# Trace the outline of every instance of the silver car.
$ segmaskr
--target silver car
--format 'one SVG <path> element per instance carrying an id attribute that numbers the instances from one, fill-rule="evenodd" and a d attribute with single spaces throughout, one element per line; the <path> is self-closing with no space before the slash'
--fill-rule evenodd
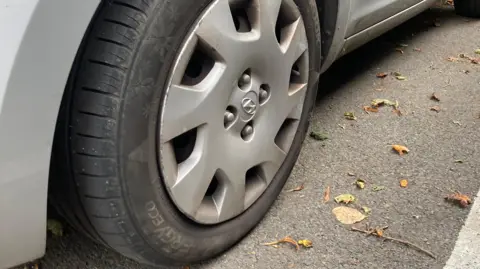
<path id="1" fill-rule="evenodd" d="M 1 0 L 0 5 L 0 268 L 8 268 L 40 257 L 45 253 L 47 199 L 77 230 L 130 258 L 145 264 L 163 266 L 194 263 L 219 255 L 244 237 L 263 217 L 282 189 L 295 163 L 306 133 L 317 90 L 318 77 L 338 58 L 430 7 L 436 0 L 186 0 Z M 480 0 L 454 0 L 458 14 L 473 17 L 480 17 Z"/>

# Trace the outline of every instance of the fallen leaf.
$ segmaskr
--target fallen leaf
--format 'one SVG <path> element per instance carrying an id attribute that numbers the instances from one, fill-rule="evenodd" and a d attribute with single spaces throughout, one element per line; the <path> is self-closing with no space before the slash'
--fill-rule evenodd
<path id="1" fill-rule="evenodd" d="M 384 230 L 381 228 L 376 228 L 374 233 L 379 237 L 383 237 Z"/>
<path id="2" fill-rule="evenodd" d="M 362 189 L 366 188 L 365 187 L 366 182 L 362 179 L 357 179 L 355 183 L 358 188 Z"/>
<path id="3" fill-rule="evenodd" d="M 300 240 L 299 239 L 298 244 L 306 248 L 311 248 L 313 245 L 312 241 L 311 241 L 307 239 L 302 239 L 304 240 Z"/>
<path id="4" fill-rule="evenodd" d="M 363 106 L 363 110 L 368 113 L 371 112 L 375 113 L 378 112 L 378 108 L 369 106 Z"/>
<path id="5" fill-rule="evenodd" d="M 398 52 L 401 52 L 399 53 L 404 54 L 404 51 L 400 48 L 399 48 L 394 49 Z"/>
<path id="6" fill-rule="evenodd" d="M 455 160 L 454 163 L 463 163 L 463 160 Z"/>
<path id="7" fill-rule="evenodd" d="M 399 116 L 402 116 L 403 114 L 401 110 L 397 109 L 393 109 L 392 112 L 393 112 Z"/>
<path id="8" fill-rule="evenodd" d="M 437 112 L 437 113 L 440 112 L 441 108 L 438 106 L 432 106 L 434 107 L 430 107 L 430 110 Z"/>
<path id="9" fill-rule="evenodd" d="M 334 198 L 335 202 L 339 203 L 343 203 L 348 204 L 355 201 L 356 199 L 353 195 L 349 194 L 341 194 Z"/>
<path id="10" fill-rule="evenodd" d="M 453 6 L 454 5 L 454 1 L 452 0 L 446 0 L 445 3 L 447 5 Z"/>
<path id="11" fill-rule="evenodd" d="M 401 179 L 400 181 L 400 185 L 401 187 L 406 188 L 408 185 L 408 180 L 406 179 Z"/>
<path id="12" fill-rule="evenodd" d="M 457 62 L 459 59 L 455 57 L 449 57 L 448 56 L 447 61 L 453 62 Z"/>
<path id="13" fill-rule="evenodd" d="M 467 207 L 470 203 L 471 205 L 472 201 L 470 197 L 457 191 L 457 192 L 454 193 L 446 196 L 445 198 L 447 201 L 456 202 L 462 207 Z"/>
<path id="14" fill-rule="evenodd" d="M 304 183 L 302 183 L 302 184 L 292 189 L 285 191 L 288 192 L 295 192 L 300 191 L 304 189 Z"/>
<path id="15" fill-rule="evenodd" d="M 40 266 L 38 262 L 30 262 L 24 265 L 24 269 L 40 269 Z"/>
<path id="16" fill-rule="evenodd" d="M 480 47 L 479 49 L 477 49 L 473 52 L 476 54 L 480 54 Z"/>
<path id="17" fill-rule="evenodd" d="M 399 155 L 403 155 L 405 151 L 407 154 L 409 151 L 410 150 L 406 147 L 402 145 L 392 145 L 392 149 L 398 152 Z"/>
<path id="18" fill-rule="evenodd" d="M 48 219 L 47 222 L 47 231 L 49 231 L 55 236 L 63 236 L 63 227 L 62 223 L 54 219 Z"/>
<path id="19" fill-rule="evenodd" d="M 369 207 L 363 206 L 362 209 L 366 214 L 370 214 L 371 213 L 371 209 Z"/>
<path id="20" fill-rule="evenodd" d="M 372 190 L 375 191 L 379 191 L 387 189 L 383 186 L 373 185 Z"/>
<path id="21" fill-rule="evenodd" d="M 355 112 L 345 112 L 344 115 L 345 118 L 349 120 L 355 120 L 357 119 L 354 113 Z"/>
<path id="22" fill-rule="evenodd" d="M 324 192 L 324 203 L 327 203 L 330 199 L 330 186 L 327 186 L 327 187 Z"/>
<path id="23" fill-rule="evenodd" d="M 262 245 L 269 246 L 277 246 L 278 248 L 278 244 L 284 243 L 288 243 L 294 246 L 295 246 L 296 250 L 299 250 L 300 247 L 299 247 L 298 243 L 289 236 L 287 236 L 279 240 L 273 242 L 265 243 Z"/>
<path id="24" fill-rule="evenodd" d="M 347 175 L 350 176 L 355 176 L 355 174 L 350 172 L 348 172 Z"/>
<path id="25" fill-rule="evenodd" d="M 390 106 L 396 109 L 399 107 L 399 104 L 397 100 L 394 102 L 387 99 L 381 99 L 377 98 L 379 99 L 373 99 L 371 103 L 371 107 L 373 108 L 377 108 L 377 107 L 385 105 L 386 106 Z"/>
<path id="26" fill-rule="evenodd" d="M 381 73 L 377 73 L 376 76 L 378 78 L 384 78 L 388 76 L 388 74 L 384 72 L 379 72 Z"/>
<path id="27" fill-rule="evenodd" d="M 432 93 L 432 96 L 431 94 L 430 99 L 435 101 L 440 102 L 440 100 L 438 96 L 437 97 L 436 93 Z"/>
<path id="28" fill-rule="evenodd" d="M 402 80 L 401 81 L 408 79 L 404 76 L 396 76 L 394 77 L 398 80 Z"/>
<path id="29" fill-rule="evenodd" d="M 422 48 L 415 48 L 412 50 L 419 52 L 423 51 L 420 49 Z"/>
<path id="30" fill-rule="evenodd" d="M 480 58 L 473 58 L 475 59 L 470 59 L 471 63 L 474 64 L 479 64 L 480 62 Z"/>
<path id="31" fill-rule="evenodd" d="M 332 212 L 335 216 L 338 221 L 344 224 L 350 225 L 361 221 L 365 219 L 367 217 L 366 216 L 356 209 L 344 206 L 340 206 L 333 209 Z"/>
<path id="32" fill-rule="evenodd" d="M 310 132 L 309 136 L 316 140 L 321 141 L 327 140 L 328 138 L 329 137 L 325 134 L 319 132 L 313 131 L 311 132 Z"/>

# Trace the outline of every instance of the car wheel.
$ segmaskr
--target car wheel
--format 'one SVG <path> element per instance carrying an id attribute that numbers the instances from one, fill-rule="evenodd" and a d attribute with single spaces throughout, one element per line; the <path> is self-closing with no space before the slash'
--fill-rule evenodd
<path id="1" fill-rule="evenodd" d="M 463 16 L 476 18 L 480 18 L 480 0 L 454 0 L 454 4 L 455 10 L 457 14 Z"/>
<path id="2" fill-rule="evenodd" d="M 52 163 L 51 197 L 53 202 L 74 226 L 96 240 L 139 262 L 156 265 L 178 265 L 202 261 L 222 253 L 246 235 L 263 217 L 282 189 L 297 159 L 315 100 L 320 63 L 320 25 L 314 0 L 255 0 L 251 1 L 201 0 L 116 0 L 106 1 L 100 6 L 87 34 L 72 71 L 58 120 Z"/>

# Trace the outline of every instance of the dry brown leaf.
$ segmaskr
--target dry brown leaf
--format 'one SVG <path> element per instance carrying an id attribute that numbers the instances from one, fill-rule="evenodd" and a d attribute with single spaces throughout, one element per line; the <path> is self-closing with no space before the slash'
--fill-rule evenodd
<path id="1" fill-rule="evenodd" d="M 403 114 L 401 110 L 399 109 L 394 109 L 391 111 L 399 116 L 402 116 Z"/>
<path id="2" fill-rule="evenodd" d="M 332 212 L 334 214 L 338 221 L 344 224 L 350 225 L 361 221 L 365 219 L 367 217 L 366 216 L 356 209 L 344 206 L 340 206 L 333 209 Z"/>
<path id="3" fill-rule="evenodd" d="M 435 101 L 440 102 L 440 100 L 438 96 L 437 97 L 436 93 L 432 93 L 431 97 L 430 98 L 430 99 Z"/>
<path id="4" fill-rule="evenodd" d="M 405 151 L 407 154 L 409 151 L 410 150 L 406 147 L 402 145 L 392 145 L 392 149 L 398 152 L 399 155 L 403 155 Z"/>
<path id="5" fill-rule="evenodd" d="M 300 248 L 297 242 L 289 236 L 287 236 L 279 240 L 267 243 L 265 243 L 262 245 L 269 246 L 277 246 L 282 243 L 288 243 L 294 246 L 295 246 L 296 250 L 300 250 L 298 249 Z"/>
<path id="6" fill-rule="evenodd" d="M 464 208 L 468 206 L 468 205 L 472 203 L 472 201 L 470 197 L 457 191 L 458 192 L 456 192 L 445 197 L 446 200 L 448 201 L 457 202 L 460 206 Z"/>
<path id="7" fill-rule="evenodd" d="M 378 112 L 378 108 L 376 107 L 367 106 L 363 106 L 363 110 L 368 113 L 371 112 L 375 113 Z"/>
<path id="8" fill-rule="evenodd" d="M 311 248 L 313 245 L 312 241 L 311 241 L 307 239 L 302 239 L 304 240 L 300 240 L 299 239 L 298 244 L 306 248 Z"/>
<path id="9" fill-rule="evenodd" d="M 437 112 L 437 113 L 440 112 L 441 108 L 438 106 L 432 106 L 434 107 L 430 107 L 430 110 Z"/>
<path id="10" fill-rule="evenodd" d="M 384 78 L 388 76 L 388 74 L 384 72 L 379 72 L 381 73 L 377 73 L 376 76 L 378 78 Z"/>
<path id="11" fill-rule="evenodd" d="M 457 62 L 459 59 L 455 57 L 449 57 L 448 56 L 447 61 L 453 62 Z"/>
<path id="12" fill-rule="evenodd" d="M 295 192 L 300 191 L 304 189 L 304 183 L 302 183 L 302 184 L 292 189 L 285 191 L 288 192 Z"/>
<path id="13" fill-rule="evenodd" d="M 328 187 L 325 189 L 324 196 L 324 200 L 323 198 L 324 203 L 327 203 L 330 199 L 330 186 L 326 186 Z"/>
<path id="14" fill-rule="evenodd" d="M 480 58 L 474 58 L 469 60 L 472 62 L 470 63 L 475 64 L 479 64 L 480 62 Z"/>
<path id="15" fill-rule="evenodd" d="M 400 185 L 401 187 L 406 188 L 408 185 L 408 180 L 406 179 L 401 179 L 400 181 Z"/>

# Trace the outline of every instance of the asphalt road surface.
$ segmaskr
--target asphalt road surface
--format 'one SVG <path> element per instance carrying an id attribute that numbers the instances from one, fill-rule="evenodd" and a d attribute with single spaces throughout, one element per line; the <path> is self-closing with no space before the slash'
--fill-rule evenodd
<path id="1" fill-rule="evenodd" d="M 299 160 L 284 190 L 304 184 L 304 190 L 297 192 L 284 192 L 260 225 L 238 245 L 217 259 L 190 267 L 196 269 L 303 268 L 443 268 L 450 257 L 448 268 L 480 268 L 479 258 L 480 205 L 475 204 L 466 227 L 462 230 L 469 211 L 443 201 L 446 194 L 457 190 L 475 197 L 480 187 L 480 66 L 462 59 L 454 63 L 446 60 L 449 56 L 457 57 L 461 52 L 474 57 L 474 50 L 480 47 L 480 22 L 456 16 L 451 8 L 437 8 L 424 13 L 342 59 L 321 77 L 320 92 L 311 125 L 311 129 L 327 134 L 329 138 L 324 141 L 306 140 Z M 43 268 L 116 269 L 140 269 L 147 268 L 102 247 L 67 229 L 67 235 L 56 239 L 49 239 L 46 255 L 41 261 Z M 356 195 L 358 205 L 370 207 L 372 211 L 365 223 L 375 226 L 389 226 L 385 234 L 412 242 L 435 254 L 436 260 L 410 247 L 351 231 L 337 221 L 331 211 L 337 205 L 333 202 L 322 204 L 323 192 L 328 185 L 331 189 L 331 197 L 344 193 Z M 398 101 L 403 115 L 399 116 L 384 106 L 378 113 L 365 113 L 361 107 L 369 104 L 373 98 L 385 98 Z M 313 248 L 296 251 L 286 244 L 277 248 L 261 245 L 288 235 L 297 239 L 313 240 Z M 401 82 L 390 75 L 383 79 L 375 78 L 378 72 L 399 72 L 408 79 Z M 400 156 L 391 150 L 391 144 L 403 144 L 411 150 L 407 155 Z M 352 184 L 357 176 L 367 181 L 367 187 L 360 191 Z M 349 111 L 355 112 L 357 121 L 346 120 L 342 114 Z M 407 188 L 400 188 L 399 180 L 405 178 L 410 182 Z M 429 99 L 433 91 L 440 99 L 440 103 Z M 372 191 L 373 184 L 386 187 L 380 191 Z M 429 110 L 433 106 L 440 106 L 440 112 Z M 347 175 L 354 172 L 356 177 Z"/>

